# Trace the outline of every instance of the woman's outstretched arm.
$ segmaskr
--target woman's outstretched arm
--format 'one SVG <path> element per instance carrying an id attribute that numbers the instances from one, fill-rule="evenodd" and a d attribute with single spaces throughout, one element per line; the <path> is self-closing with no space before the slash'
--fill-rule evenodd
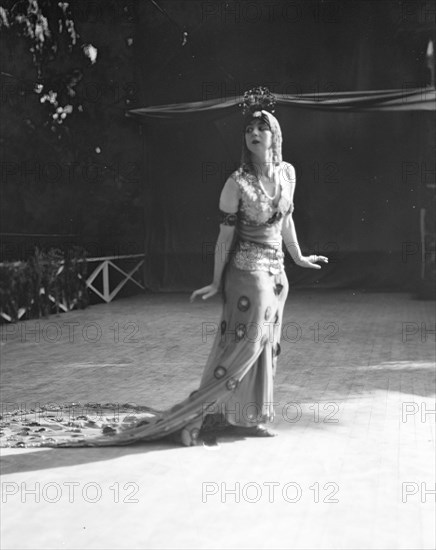
<path id="1" fill-rule="evenodd" d="M 305 267 L 317 269 L 321 269 L 322 267 L 313 262 L 321 262 L 328 263 L 327 257 L 323 256 L 317 256 L 313 255 L 309 256 L 303 256 L 298 241 L 294 222 L 292 217 L 292 213 L 288 213 L 285 217 L 283 224 L 282 233 L 283 240 L 287 249 L 295 263 L 301 267 Z"/>
<path id="2" fill-rule="evenodd" d="M 220 225 L 220 231 L 215 248 L 214 259 L 214 274 L 212 283 L 204 287 L 194 291 L 189 299 L 192 301 L 198 296 L 202 296 L 203 299 L 207 299 L 218 293 L 220 287 L 222 274 L 225 266 L 228 260 L 232 245 L 235 227 L 233 226 Z"/>
<path id="3" fill-rule="evenodd" d="M 207 299 L 218 293 L 224 268 L 229 258 L 234 237 L 239 201 L 239 192 L 236 183 L 233 178 L 228 178 L 221 194 L 219 206 L 221 211 L 221 217 L 220 230 L 215 247 L 214 260 L 214 271 L 212 283 L 193 292 L 190 298 L 191 303 L 198 296 L 202 296 L 203 299 Z"/>
<path id="4" fill-rule="evenodd" d="M 290 164 L 286 162 L 286 179 L 291 188 L 290 192 L 291 204 L 291 208 L 284 218 L 282 228 L 282 237 L 285 244 L 286 248 L 294 261 L 298 266 L 319 269 L 322 267 L 313 262 L 321 262 L 328 263 L 328 258 L 324 256 L 318 256 L 314 255 L 308 256 L 303 256 L 300 248 L 292 215 L 293 209 L 293 198 L 295 190 L 296 180 L 294 167 Z"/>
<path id="5" fill-rule="evenodd" d="M 292 217 L 292 213 L 290 212 L 285 215 L 283 222 L 282 231 L 282 236 L 285 246 L 295 263 L 297 263 L 302 260 L 303 256 L 299 245 L 294 222 Z"/>

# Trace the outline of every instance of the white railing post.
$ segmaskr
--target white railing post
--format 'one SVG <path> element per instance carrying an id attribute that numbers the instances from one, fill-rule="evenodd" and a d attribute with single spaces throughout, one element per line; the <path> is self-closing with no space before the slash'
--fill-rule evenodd
<path id="1" fill-rule="evenodd" d="M 103 293 L 105 301 L 108 303 L 111 301 L 110 296 L 109 272 L 109 263 L 107 260 L 103 262 Z"/>

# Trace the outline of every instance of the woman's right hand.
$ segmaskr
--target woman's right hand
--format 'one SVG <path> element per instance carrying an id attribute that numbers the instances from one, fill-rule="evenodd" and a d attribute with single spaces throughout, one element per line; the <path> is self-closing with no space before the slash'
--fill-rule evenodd
<path id="1" fill-rule="evenodd" d="M 193 302 L 197 296 L 202 296 L 202 299 L 205 300 L 213 296 L 218 293 L 219 290 L 217 285 L 216 285 L 212 283 L 212 284 L 206 286 L 193 292 L 190 297 L 190 302 Z"/>

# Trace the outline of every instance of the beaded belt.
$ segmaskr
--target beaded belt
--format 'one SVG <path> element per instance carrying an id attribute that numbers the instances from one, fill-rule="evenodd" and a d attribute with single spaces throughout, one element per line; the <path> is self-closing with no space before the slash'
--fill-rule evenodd
<path id="1" fill-rule="evenodd" d="M 237 243 L 233 260 L 234 265 L 239 269 L 247 271 L 255 271 L 257 270 L 266 271 L 274 275 L 278 274 L 284 270 L 284 255 L 282 249 L 273 247 L 271 245 L 255 243 L 250 241 L 241 241 Z"/>

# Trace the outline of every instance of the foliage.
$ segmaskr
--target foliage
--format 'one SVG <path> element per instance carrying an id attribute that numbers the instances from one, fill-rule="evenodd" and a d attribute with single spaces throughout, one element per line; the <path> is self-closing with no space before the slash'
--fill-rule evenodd
<path id="1" fill-rule="evenodd" d="M 7 262 L 0 264 L 0 310 L 2 318 L 12 322 L 22 318 L 32 318 L 46 316 L 55 311 L 58 313 L 60 308 L 69 310 L 75 307 L 84 308 L 88 305 L 88 295 L 86 287 L 86 259 L 84 250 L 75 246 L 69 253 L 64 255 L 59 249 L 51 249 L 46 253 L 36 248 L 34 254 L 25 262 Z"/>
<path id="2" fill-rule="evenodd" d="M 26 92 L 39 94 L 41 103 L 47 103 L 50 108 L 50 115 L 53 123 L 62 124 L 68 114 L 72 113 L 73 107 L 68 101 L 68 97 L 74 97 L 75 93 L 74 88 L 81 79 L 81 75 L 76 73 L 66 73 L 60 78 L 53 78 L 52 70 L 50 64 L 57 58 L 65 58 L 65 54 L 71 55 L 80 51 L 79 38 L 71 14 L 69 2 L 55 2 L 47 0 L 18 0 L 10 8 L 0 7 L 0 26 L 6 40 L 11 44 L 16 43 L 16 38 L 22 38 L 26 44 L 32 58 L 35 75 L 29 75 Z M 91 44 L 81 46 L 84 54 L 89 57 L 92 51 L 92 64 L 96 58 L 96 50 Z M 12 79 L 16 75 L 9 75 Z"/>
<path id="3" fill-rule="evenodd" d="M 126 109 L 136 107 L 139 100 L 138 89 L 134 77 L 134 40 L 136 3 L 126 0 L 106 0 L 63 2 L 56 0 L 0 0 L 0 60 L 2 64 L 2 135 L 0 141 L 3 157 L 6 161 L 0 180 L 2 231 L 9 232 L 75 234 L 84 247 L 91 242 L 105 248 L 125 247 L 125 243 L 136 241 L 138 246 L 132 252 L 142 251 L 142 209 L 142 182 L 140 177 L 141 141 L 135 124 L 125 116 Z"/>

